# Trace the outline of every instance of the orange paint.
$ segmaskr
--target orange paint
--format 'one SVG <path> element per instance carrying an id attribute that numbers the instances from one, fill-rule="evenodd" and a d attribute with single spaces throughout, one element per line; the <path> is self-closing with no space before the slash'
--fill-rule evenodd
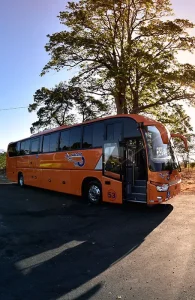
<path id="1" fill-rule="evenodd" d="M 11 181 L 18 182 L 18 173 L 22 173 L 24 177 L 24 181 L 26 185 L 34 186 L 50 190 L 81 196 L 84 184 L 87 179 L 96 179 L 102 184 L 102 200 L 106 202 L 122 204 L 124 200 L 124 174 L 119 174 L 115 172 L 104 170 L 105 164 L 101 160 L 103 153 L 103 148 L 93 148 L 91 149 L 83 149 L 63 151 L 48 153 L 44 153 L 40 152 L 36 154 L 23 155 L 11 157 L 7 154 L 7 176 Z M 146 154 L 147 172 L 147 186 L 146 190 L 147 198 L 147 204 L 158 204 L 167 201 L 176 195 L 180 193 L 181 187 L 181 178 L 178 170 L 173 170 L 170 175 L 168 171 L 156 172 L 151 172 L 148 167 L 148 154 L 147 143 L 142 129 L 140 129 Z M 156 126 L 160 133 L 164 144 L 168 143 L 170 139 L 169 133 L 165 127 L 160 123 L 145 117 L 138 115 L 119 115 L 102 119 L 103 120 L 110 120 L 113 118 L 130 118 L 134 120 L 138 123 L 141 123 L 145 126 Z M 35 138 L 50 133 L 79 126 L 79 125 L 73 126 L 64 126 L 34 135 L 30 138 Z M 161 192 L 157 191 L 157 185 L 169 184 L 168 192 Z M 94 124 L 96 120 L 88 122 L 81 124 Z M 177 136 L 173 134 L 171 136 Z"/>

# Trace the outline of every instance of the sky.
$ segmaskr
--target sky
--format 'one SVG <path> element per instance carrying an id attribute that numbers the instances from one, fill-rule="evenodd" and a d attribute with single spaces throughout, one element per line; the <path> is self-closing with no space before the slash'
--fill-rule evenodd
<path id="1" fill-rule="evenodd" d="M 1 41 L 0 45 L 0 149 L 6 149 L 9 142 L 15 141 L 29 136 L 31 124 L 36 120 L 36 113 L 28 113 L 27 106 L 33 102 L 33 96 L 36 90 L 42 87 L 52 87 L 61 81 L 68 80 L 72 74 L 70 71 L 63 71 L 58 73 L 53 71 L 42 77 L 40 75 L 42 69 L 49 59 L 44 47 L 48 39 L 46 35 L 62 30 L 63 28 L 57 17 L 60 11 L 63 11 L 67 2 L 66 0 L 7 0 L 0 3 L 0 37 Z M 189 19 L 195 23 L 195 0 L 172 0 L 173 7 L 176 17 Z M 183 54 L 178 57 L 183 62 L 195 63 L 195 55 L 185 55 Z M 195 129 L 195 109 L 188 109 L 188 112 L 192 118 L 192 123 Z M 6 110 L 15 107 L 25 107 L 24 109 L 10 110 Z"/>

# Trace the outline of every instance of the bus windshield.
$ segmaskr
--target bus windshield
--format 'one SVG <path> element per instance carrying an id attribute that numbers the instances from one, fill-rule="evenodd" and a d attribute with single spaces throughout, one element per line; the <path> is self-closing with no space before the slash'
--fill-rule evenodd
<path id="1" fill-rule="evenodd" d="M 145 129 L 145 134 L 147 143 L 148 151 L 149 169 L 156 172 L 159 171 L 172 170 L 177 169 L 179 168 L 179 164 L 176 156 L 174 150 L 173 144 L 171 138 L 169 143 L 167 144 L 163 144 L 163 143 L 160 132 L 159 131 L 155 126 L 146 126 Z"/>

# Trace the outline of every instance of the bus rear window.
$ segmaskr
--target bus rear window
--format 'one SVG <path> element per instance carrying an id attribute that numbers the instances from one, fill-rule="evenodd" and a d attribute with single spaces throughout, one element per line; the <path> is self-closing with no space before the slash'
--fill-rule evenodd
<path id="1" fill-rule="evenodd" d="M 17 156 L 17 143 L 13 143 L 9 145 L 8 150 L 9 157 L 12 157 Z"/>

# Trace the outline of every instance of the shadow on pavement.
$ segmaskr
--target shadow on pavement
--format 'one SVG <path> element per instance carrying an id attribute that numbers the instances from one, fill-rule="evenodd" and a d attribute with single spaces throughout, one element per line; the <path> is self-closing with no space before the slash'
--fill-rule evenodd
<path id="1" fill-rule="evenodd" d="M 46 191 L 29 188 L 21 191 L 16 185 L 0 185 L 0 207 L 2 215 L 2 223 L 8 228 L 0 234 L 0 299 L 6 300 L 11 299 L 35 299 L 48 300 L 57 299 L 80 287 L 106 270 L 112 265 L 128 255 L 143 243 L 146 237 L 172 212 L 173 208 L 170 204 L 150 208 L 140 205 L 126 205 L 122 206 L 104 205 L 97 207 L 91 206 L 77 198 Z M 97 284 L 80 296 L 72 299 L 89 299 L 101 289 L 101 284 Z"/>

